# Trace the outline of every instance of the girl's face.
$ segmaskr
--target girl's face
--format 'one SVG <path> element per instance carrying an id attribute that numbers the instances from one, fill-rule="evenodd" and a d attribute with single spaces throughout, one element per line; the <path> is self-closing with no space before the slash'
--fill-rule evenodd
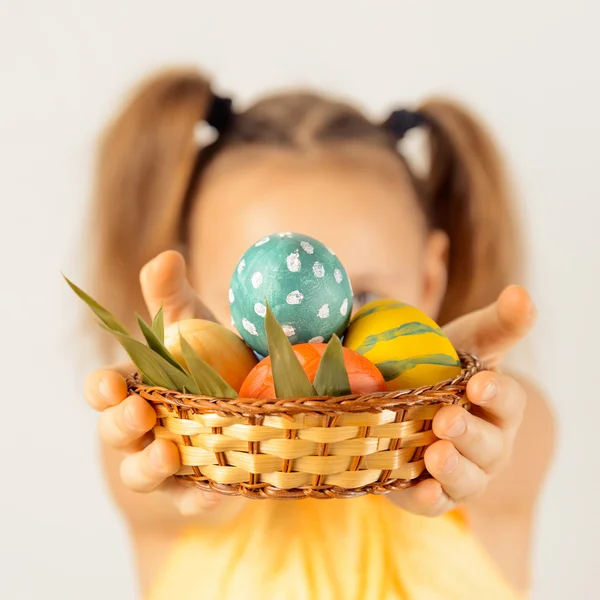
<path id="1" fill-rule="evenodd" d="M 333 249 L 344 265 L 351 279 L 355 295 L 355 309 L 375 298 L 395 298 L 417 306 L 435 318 L 444 295 L 446 283 L 447 238 L 441 231 L 429 232 L 401 162 L 388 151 L 348 147 L 334 153 L 318 150 L 306 154 L 288 153 L 281 150 L 241 151 L 222 157 L 205 175 L 197 202 L 190 216 L 188 256 L 192 283 L 204 301 L 222 323 L 230 324 L 228 296 L 230 279 L 240 257 L 257 240 L 276 232 L 293 231 L 314 237 Z"/>

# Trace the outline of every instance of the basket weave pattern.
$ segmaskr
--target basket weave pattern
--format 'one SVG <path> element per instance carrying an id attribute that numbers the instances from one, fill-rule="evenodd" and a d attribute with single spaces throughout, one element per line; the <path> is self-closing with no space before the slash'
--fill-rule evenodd
<path id="1" fill-rule="evenodd" d="M 135 375 L 128 380 L 130 392 L 138 394 L 154 406 L 159 420 L 154 430 L 156 437 L 172 440 L 178 446 L 183 466 L 176 476 L 183 482 L 207 490 L 253 498 L 295 499 L 308 497 L 325 498 L 349 498 L 369 493 L 380 494 L 406 488 L 429 476 L 425 469 L 423 457 L 426 448 L 437 439 L 431 430 L 432 419 L 443 405 L 456 404 L 470 409 L 464 393 L 468 380 L 483 367 L 476 357 L 459 352 L 464 369 L 455 380 L 417 389 L 360 395 L 269 400 L 236 398 L 222 399 L 191 395 L 144 385 Z"/>

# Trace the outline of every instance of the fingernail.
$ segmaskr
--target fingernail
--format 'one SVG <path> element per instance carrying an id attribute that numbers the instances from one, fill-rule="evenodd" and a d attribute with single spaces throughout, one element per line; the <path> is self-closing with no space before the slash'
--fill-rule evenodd
<path id="1" fill-rule="evenodd" d="M 131 406 L 125 406 L 124 413 L 123 417 L 125 425 L 131 430 L 138 431 L 139 429 L 133 410 Z"/>
<path id="2" fill-rule="evenodd" d="M 154 257 L 154 258 L 147 262 L 142 268 L 140 272 L 141 277 L 142 276 L 147 276 L 151 271 L 155 263 L 156 259 L 156 257 Z"/>
<path id="3" fill-rule="evenodd" d="M 537 308 L 533 302 L 532 302 L 530 306 L 529 314 L 528 316 L 529 320 L 532 325 L 537 321 L 539 312 Z"/>
<path id="4" fill-rule="evenodd" d="M 444 492 L 442 488 L 440 487 L 437 494 L 435 498 L 431 503 L 431 507 L 434 508 L 441 504 L 443 502 L 444 498 Z"/>
<path id="5" fill-rule="evenodd" d="M 183 493 L 182 494 L 177 504 L 179 510 L 183 516 L 194 516 L 198 515 L 201 511 L 201 502 L 199 502 L 194 490 L 190 489 L 190 490 Z"/>
<path id="6" fill-rule="evenodd" d="M 214 505 L 219 503 L 221 499 L 220 495 L 219 495 L 215 492 L 203 492 L 203 497 L 205 502 L 209 505 Z"/>
<path id="7" fill-rule="evenodd" d="M 107 382 L 106 378 L 101 378 L 98 384 L 98 392 L 101 397 L 108 402 L 112 402 L 112 396 L 109 383 Z"/>
<path id="8" fill-rule="evenodd" d="M 160 455 L 160 448 L 155 445 L 150 448 L 149 457 L 149 462 L 151 467 L 158 472 L 162 472 L 164 469 L 163 461 Z"/>
<path id="9" fill-rule="evenodd" d="M 214 508 L 219 503 L 220 499 L 219 495 L 216 493 L 206 492 L 193 488 L 191 488 L 181 494 L 178 504 L 178 507 L 181 513 L 185 516 L 195 516 L 201 513 L 205 510 Z"/>
<path id="10" fill-rule="evenodd" d="M 453 471 L 457 468 L 459 459 L 458 454 L 454 451 L 446 460 L 442 465 L 441 470 L 446 473 L 449 473 Z"/>
<path id="11" fill-rule="evenodd" d="M 454 438 L 459 436 L 466 432 L 467 425 L 466 420 L 461 416 L 453 422 L 446 432 L 446 437 Z"/>
<path id="12" fill-rule="evenodd" d="M 481 404 L 486 404 L 492 401 L 498 392 L 498 382 L 494 379 L 490 379 L 490 380 L 485 387 L 480 397 L 479 402 Z"/>

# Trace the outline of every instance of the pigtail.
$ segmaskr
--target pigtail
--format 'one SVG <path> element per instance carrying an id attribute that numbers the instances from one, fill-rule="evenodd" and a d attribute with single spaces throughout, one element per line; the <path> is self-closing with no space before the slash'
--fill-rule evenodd
<path id="1" fill-rule="evenodd" d="M 497 148 L 491 136 L 484 128 L 466 109 L 451 101 L 435 99 L 425 103 L 418 111 L 429 125 L 430 167 L 424 182 L 424 190 L 433 226 L 444 230 L 450 238 L 448 288 L 439 319 L 443 323 L 493 302 L 504 287 L 514 282 L 516 275 L 516 258 L 519 252 L 515 214 L 504 168 Z"/>
<path id="2" fill-rule="evenodd" d="M 170 70 L 156 75 L 142 83 L 106 130 L 100 144 L 96 173 L 91 229 L 93 233 L 92 248 L 91 280 L 97 297 L 127 323 L 135 310 L 145 313 L 138 280 L 140 268 L 157 253 L 179 246 L 184 199 L 198 151 L 194 138 L 195 123 L 206 118 L 212 106 L 213 98 L 209 83 L 198 71 L 190 70 Z"/>

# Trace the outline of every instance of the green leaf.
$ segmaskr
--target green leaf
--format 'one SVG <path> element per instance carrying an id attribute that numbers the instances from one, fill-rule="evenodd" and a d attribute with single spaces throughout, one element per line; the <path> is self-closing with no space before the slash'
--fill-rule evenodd
<path id="1" fill-rule="evenodd" d="M 175 367 L 149 347 L 128 335 L 119 332 L 111 331 L 121 344 L 139 371 L 145 381 L 150 384 L 184 392 L 186 390 L 193 394 L 199 394 L 200 392 L 193 379 L 188 375 Z"/>
<path id="2" fill-rule="evenodd" d="M 335 334 L 329 342 L 320 362 L 313 385 L 318 395 L 329 396 L 343 396 L 351 393 L 350 383 L 343 356 L 343 348 L 340 340 Z"/>
<path id="3" fill-rule="evenodd" d="M 164 345 L 164 344 L 156 335 L 149 325 L 137 314 L 137 320 L 141 331 L 145 338 L 149 348 L 161 356 L 179 370 L 185 373 L 185 370 L 170 353 Z"/>
<path id="4" fill-rule="evenodd" d="M 180 391 L 186 390 L 193 394 L 200 393 L 193 379 L 175 362 L 178 366 L 174 365 L 160 354 L 132 337 L 124 326 L 107 310 L 69 280 L 63 276 L 70 287 L 90 308 L 101 321 L 101 326 L 115 336 L 136 366 L 145 383 Z M 147 329 L 153 337 L 153 341 L 158 339 L 146 325 Z"/>
<path id="5" fill-rule="evenodd" d="M 188 369 L 195 383 L 201 394 L 221 398 L 236 398 L 238 394 L 221 376 L 218 372 L 196 354 L 191 346 L 180 333 L 180 341 L 182 353 Z"/>
<path id="6" fill-rule="evenodd" d="M 152 322 L 152 330 L 161 343 L 164 344 L 164 334 L 165 330 L 164 325 L 164 315 L 163 310 L 161 305 L 161 307 L 156 314 Z"/>
<path id="7" fill-rule="evenodd" d="M 129 333 L 125 327 L 106 309 L 99 304 L 87 294 L 63 275 L 64 279 L 71 288 L 88 306 L 104 324 L 109 331 L 129 335 Z"/>
<path id="8" fill-rule="evenodd" d="M 309 397 L 316 395 L 315 391 L 294 352 L 288 339 L 273 313 L 268 303 L 265 318 L 265 328 L 272 369 L 274 384 L 277 398 Z"/>

